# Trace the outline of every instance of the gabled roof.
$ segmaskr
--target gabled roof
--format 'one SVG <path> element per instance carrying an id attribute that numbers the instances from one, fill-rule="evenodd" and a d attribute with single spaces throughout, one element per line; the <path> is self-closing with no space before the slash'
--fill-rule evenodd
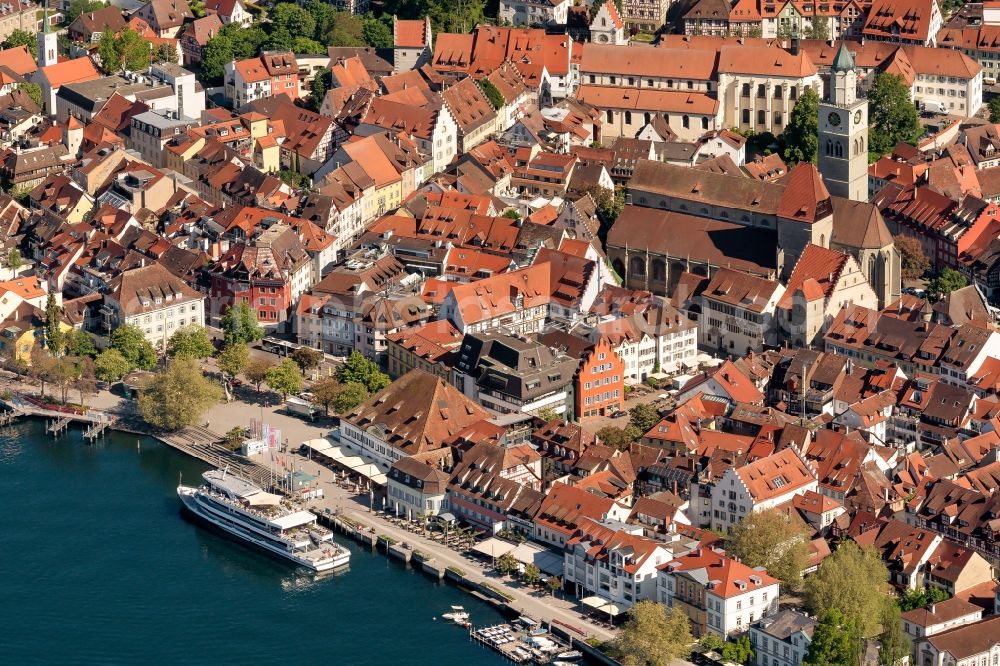
<path id="1" fill-rule="evenodd" d="M 735 469 L 735 472 L 747 488 L 753 500 L 758 503 L 783 495 L 792 491 L 803 489 L 816 482 L 816 472 L 808 466 L 792 446 L 779 452 Z"/>
<path id="2" fill-rule="evenodd" d="M 41 73 L 49 83 L 50 87 L 57 88 L 67 84 L 91 81 L 101 78 L 92 61 L 87 56 L 74 59 L 66 60 L 40 69 Z"/>
<path id="3" fill-rule="evenodd" d="M 807 300 L 829 299 L 838 283 L 841 273 L 850 260 L 849 255 L 809 243 L 802 252 L 790 276 L 784 293 L 778 303 L 778 308 L 791 309 L 795 292 L 801 289 Z"/>

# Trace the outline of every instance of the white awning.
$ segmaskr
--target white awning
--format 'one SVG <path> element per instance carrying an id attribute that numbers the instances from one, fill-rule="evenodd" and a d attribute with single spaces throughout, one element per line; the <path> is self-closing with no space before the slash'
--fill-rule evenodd
<path id="1" fill-rule="evenodd" d="M 387 484 L 387 476 L 382 473 L 378 473 L 368 477 L 371 482 L 372 483 L 377 485 L 384 486 Z"/>
<path id="2" fill-rule="evenodd" d="M 358 467 L 365 465 L 366 461 L 362 458 L 357 456 L 347 456 L 337 460 L 338 463 L 353 470 Z"/>
<path id="3" fill-rule="evenodd" d="M 315 521 L 315 515 L 308 511 L 298 511 L 273 519 L 268 522 L 282 529 L 287 529 L 301 525 L 310 523 Z"/>
<path id="4" fill-rule="evenodd" d="M 598 596 L 589 596 L 580 600 L 585 605 L 596 610 L 601 610 L 610 603 L 603 598 Z"/>
<path id="5" fill-rule="evenodd" d="M 612 616 L 617 616 L 627 611 L 627 608 L 620 607 L 614 603 L 608 602 L 601 610 L 602 612 L 607 613 Z"/>
<path id="6" fill-rule="evenodd" d="M 474 551 L 489 557 L 500 557 L 509 552 L 515 550 L 516 545 L 495 537 L 491 537 L 478 544 L 474 547 Z"/>
<path id="7" fill-rule="evenodd" d="M 309 448 L 316 453 L 324 453 L 324 454 L 334 448 L 332 444 L 326 438 L 319 438 L 304 442 L 303 445 Z"/>

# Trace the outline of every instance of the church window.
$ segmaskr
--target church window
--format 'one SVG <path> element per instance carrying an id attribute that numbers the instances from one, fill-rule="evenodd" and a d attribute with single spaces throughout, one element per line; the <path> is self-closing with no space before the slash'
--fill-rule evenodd
<path id="1" fill-rule="evenodd" d="M 791 86 L 789 92 L 789 98 L 793 100 L 797 98 L 797 86 Z"/>
<path id="2" fill-rule="evenodd" d="M 609 123 L 613 122 L 613 113 L 610 109 L 606 111 L 606 118 Z"/>
<path id="3" fill-rule="evenodd" d="M 766 114 L 765 110 L 758 110 L 757 115 L 757 123 L 760 124 L 764 124 L 766 121 Z"/>
<path id="4" fill-rule="evenodd" d="M 780 85 L 775 85 L 773 91 L 773 97 L 776 99 L 781 99 L 782 97 L 782 86 Z"/>
<path id="5" fill-rule="evenodd" d="M 690 128 L 690 119 L 688 115 L 683 115 L 682 118 L 682 125 L 685 129 Z"/>
<path id="6" fill-rule="evenodd" d="M 637 277 L 645 277 L 646 273 L 646 268 L 645 263 L 641 257 L 632 257 L 629 263 L 630 275 Z"/>
<path id="7" fill-rule="evenodd" d="M 781 125 L 782 123 L 782 114 L 780 113 L 775 113 L 774 116 L 774 124 L 777 125 Z"/>
<path id="8" fill-rule="evenodd" d="M 749 124 L 750 122 L 750 110 L 748 109 L 743 109 L 742 112 L 742 123 L 745 124 Z"/>
<path id="9" fill-rule="evenodd" d="M 757 97 L 760 98 L 764 98 L 766 95 L 765 89 L 765 85 L 763 84 L 759 84 L 757 88 Z"/>
<path id="10" fill-rule="evenodd" d="M 742 96 L 745 97 L 750 97 L 751 91 L 751 87 L 749 83 L 744 83 L 742 86 Z"/>
<path id="11" fill-rule="evenodd" d="M 843 145 L 839 140 L 834 143 L 834 157 L 843 157 Z"/>
<path id="12" fill-rule="evenodd" d="M 631 125 L 632 121 L 632 115 L 630 111 L 625 111 L 625 118 L 624 123 L 627 125 Z"/>
<path id="13" fill-rule="evenodd" d="M 702 128 L 703 130 L 707 130 L 709 126 L 708 118 L 703 116 L 701 119 Z"/>

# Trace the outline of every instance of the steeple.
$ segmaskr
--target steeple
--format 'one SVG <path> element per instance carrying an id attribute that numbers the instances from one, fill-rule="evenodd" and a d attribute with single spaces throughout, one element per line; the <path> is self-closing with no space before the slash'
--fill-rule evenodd
<path id="1" fill-rule="evenodd" d="M 49 66 L 57 63 L 58 39 L 56 33 L 51 32 L 49 23 L 48 10 L 48 3 L 46 0 L 43 11 L 43 22 L 42 31 L 37 34 L 37 54 L 38 66 L 41 68 Z"/>
<path id="2" fill-rule="evenodd" d="M 845 72 L 854 70 L 856 67 L 854 57 L 848 49 L 845 41 L 841 41 L 839 49 L 832 64 L 831 68 L 833 72 Z"/>

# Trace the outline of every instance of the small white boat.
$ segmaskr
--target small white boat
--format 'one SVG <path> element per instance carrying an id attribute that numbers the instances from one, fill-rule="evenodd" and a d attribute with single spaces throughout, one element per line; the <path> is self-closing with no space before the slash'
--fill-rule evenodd
<path id="1" fill-rule="evenodd" d="M 581 659 L 583 656 L 582 652 L 575 650 L 570 650 L 572 651 L 563 652 L 555 656 L 557 659 L 567 661 L 573 661 Z"/>
<path id="2" fill-rule="evenodd" d="M 469 613 L 465 610 L 463 606 L 451 606 L 451 612 L 442 614 L 442 618 L 450 620 L 462 626 L 468 626 L 469 620 Z"/>

